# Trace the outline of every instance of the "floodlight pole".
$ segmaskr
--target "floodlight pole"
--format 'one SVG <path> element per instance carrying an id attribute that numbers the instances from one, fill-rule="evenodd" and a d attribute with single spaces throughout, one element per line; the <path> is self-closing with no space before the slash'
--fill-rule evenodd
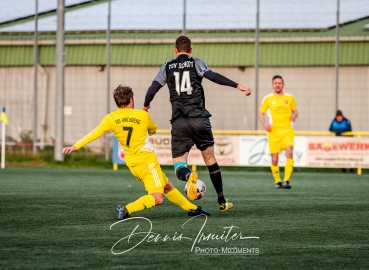
<path id="1" fill-rule="evenodd" d="M 55 107 L 55 138 L 54 155 L 54 159 L 60 161 L 64 162 L 64 154 L 62 153 L 62 149 L 64 145 L 64 63 L 65 46 L 64 43 L 64 24 L 65 0 L 58 0 L 57 15 L 58 20 L 57 27 L 56 53 L 56 72 Z"/>
<path id="2" fill-rule="evenodd" d="M 107 114 L 111 113 L 110 112 L 110 102 L 109 104 L 110 98 L 110 38 L 111 18 L 111 2 L 112 1 L 108 0 L 108 19 L 107 38 L 107 49 L 106 53 L 107 59 L 106 57 L 107 77 Z M 109 137 L 107 132 L 105 135 L 105 160 L 108 161 L 110 156 L 110 142 Z"/>
<path id="3" fill-rule="evenodd" d="M 257 0 L 257 5 L 256 20 L 255 39 L 255 67 L 254 65 L 255 73 L 255 89 L 254 93 L 255 99 L 255 118 L 254 129 L 258 131 L 258 102 L 258 90 L 259 84 L 258 86 L 259 78 L 259 5 L 260 0 Z"/>
<path id="4" fill-rule="evenodd" d="M 183 0 L 183 22 L 182 35 L 185 36 L 186 34 L 186 0 Z"/>
<path id="5" fill-rule="evenodd" d="M 336 25 L 336 33 L 335 50 L 336 48 L 335 55 L 336 59 L 335 60 L 335 93 L 336 99 L 335 106 L 336 112 L 338 109 L 338 105 L 339 97 L 338 99 L 339 91 L 339 16 L 340 2 L 341 1 L 337 0 L 337 6 Z"/>
<path id="6" fill-rule="evenodd" d="M 38 79 L 38 0 L 35 0 L 35 21 L 34 42 L 34 113 L 33 134 L 33 155 L 36 155 L 37 151 L 37 145 L 36 147 L 37 139 L 37 110 L 37 103 L 38 99 L 37 95 Z"/>

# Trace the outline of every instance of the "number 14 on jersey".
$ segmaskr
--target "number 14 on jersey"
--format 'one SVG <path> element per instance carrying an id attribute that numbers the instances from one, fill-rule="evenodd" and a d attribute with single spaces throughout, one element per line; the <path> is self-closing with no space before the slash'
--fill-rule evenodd
<path id="1" fill-rule="evenodd" d="M 190 72 L 188 71 L 183 71 L 182 76 L 182 80 L 180 77 L 180 73 L 178 72 L 174 72 L 176 88 L 177 93 L 180 95 L 180 92 L 187 92 L 188 96 L 192 94 L 193 87 L 192 89 L 190 78 Z"/>

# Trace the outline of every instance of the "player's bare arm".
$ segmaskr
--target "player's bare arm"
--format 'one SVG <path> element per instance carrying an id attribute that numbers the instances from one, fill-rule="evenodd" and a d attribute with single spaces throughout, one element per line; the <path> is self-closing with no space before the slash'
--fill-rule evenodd
<path id="1" fill-rule="evenodd" d="M 141 110 L 148 111 L 151 106 L 143 106 L 143 109 Z"/>
<path id="2" fill-rule="evenodd" d="M 77 151 L 76 147 L 74 146 L 68 146 L 70 147 L 66 147 L 62 149 L 62 152 L 65 154 L 69 154 L 75 151 Z"/>
<path id="3" fill-rule="evenodd" d="M 265 120 L 264 113 L 260 112 L 259 113 L 259 120 L 264 127 L 264 129 L 268 132 L 272 131 L 271 130 L 271 125 L 266 122 Z"/>
<path id="4" fill-rule="evenodd" d="M 246 96 L 247 96 L 251 95 L 251 91 L 250 88 L 246 87 L 242 85 L 238 84 L 237 87 L 238 90 L 242 91 L 245 95 Z"/>
<path id="5" fill-rule="evenodd" d="M 295 110 L 294 111 L 293 110 L 290 118 L 292 122 L 296 122 L 295 121 L 298 116 L 298 112 L 299 111 Z"/>

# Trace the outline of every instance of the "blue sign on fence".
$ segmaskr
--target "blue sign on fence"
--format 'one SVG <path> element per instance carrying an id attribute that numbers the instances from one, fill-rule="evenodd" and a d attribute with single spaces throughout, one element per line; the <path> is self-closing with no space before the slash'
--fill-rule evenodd
<path id="1" fill-rule="evenodd" d="M 126 164 L 125 159 L 125 154 L 124 150 L 120 144 L 114 136 L 113 137 L 113 151 L 112 160 L 113 164 Z"/>

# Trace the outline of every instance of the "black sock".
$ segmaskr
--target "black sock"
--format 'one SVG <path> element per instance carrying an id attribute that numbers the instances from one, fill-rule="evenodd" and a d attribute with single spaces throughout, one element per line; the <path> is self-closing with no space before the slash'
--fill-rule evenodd
<path id="1" fill-rule="evenodd" d="M 208 166 L 207 165 L 208 169 L 212 183 L 217 193 L 218 197 L 218 202 L 221 203 L 225 203 L 225 200 L 223 195 L 222 180 L 221 171 L 219 166 L 216 162 L 215 164 Z"/>
<path id="2" fill-rule="evenodd" d="M 218 196 L 218 203 L 221 204 L 226 203 L 226 201 L 224 197 L 225 196 L 219 196 L 219 193 Z"/>
<path id="3" fill-rule="evenodd" d="M 178 179 L 183 181 L 187 181 L 189 176 L 191 173 L 191 171 L 186 167 L 178 167 L 176 170 L 176 175 Z"/>

